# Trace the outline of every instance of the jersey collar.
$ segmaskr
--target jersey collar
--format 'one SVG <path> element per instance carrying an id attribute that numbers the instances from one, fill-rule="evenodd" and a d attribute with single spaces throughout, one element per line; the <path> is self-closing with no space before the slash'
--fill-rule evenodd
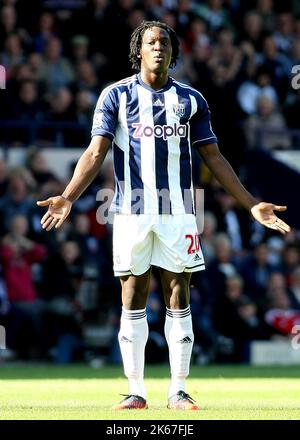
<path id="1" fill-rule="evenodd" d="M 172 79 L 169 75 L 166 85 L 162 88 L 158 90 L 156 90 L 150 87 L 148 84 L 144 83 L 142 79 L 141 78 L 141 73 L 138 73 L 136 76 L 139 84 L 143 87 L 152 92 L 153 93 L 162 93 L 168 90 L 172 85 Z"/>

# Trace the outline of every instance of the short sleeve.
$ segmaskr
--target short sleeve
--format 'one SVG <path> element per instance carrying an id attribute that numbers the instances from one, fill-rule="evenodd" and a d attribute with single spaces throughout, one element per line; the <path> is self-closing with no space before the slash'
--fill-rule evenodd
<path id="1" fill-rule="evenodd" d="M 211 123 L 211 115 L 206 101 L 201 95 L 201 99 L 197 97 L 197 109 L 195 113 L 192 117 L 190 121 L 190 125 L 191 141 L 193 147 L 198 147 L 204 145 L 215 143 L 218 143 L 218 139 L 213 131 Z"/>
<path id="2" fill-rule="evenodd" d="M 118 121 L 118 110 L 117 95 L 114 90 L 109 87 L 103 90 L 99 98 L 94 112 L 93 120 L 92 133 L 91 131 L 92 136 L 99 135 L 104 136 L 112 140 L 114 139 L 117 125 Z"/>

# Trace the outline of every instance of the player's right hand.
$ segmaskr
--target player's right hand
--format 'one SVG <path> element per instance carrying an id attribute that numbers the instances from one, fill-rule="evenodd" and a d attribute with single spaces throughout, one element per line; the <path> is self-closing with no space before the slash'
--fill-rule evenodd
<path id="1" fill-rule="evenodd" d="M 62 196 L 54 196 L 56 197 L 51 197 L 46 200 L 41 201 L 37 201 L 37 206 L 48 206 L 48 210 L 41 220 L 41 224 L 43 229 L 50 231 L 53 227 L 58 228 L 60 227 L 70 213 L 72 206 L 72 202 Z"/>

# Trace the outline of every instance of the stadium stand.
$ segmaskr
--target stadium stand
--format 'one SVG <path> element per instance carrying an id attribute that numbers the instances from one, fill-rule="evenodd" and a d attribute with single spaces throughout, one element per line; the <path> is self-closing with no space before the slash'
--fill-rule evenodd
<path id="1" fill-rule="evenodd" d="M 214 130 L 219 138 L 220 148 L 247 187 L 259 198 L 265 197 L 290 207 L 285 219 L 295 228 L 283 237 L 254 223 L 230 195 L 225 194 L 198 159 L 194 156 L 194 179 L 197 185 L 204 188 L 206 215 L 202 244 L 208 270 L 194 275 L 192 280 L 191 305 L 195 329 L 194 362 L 200 364 L 214 362 L 251 362 L 251 341 L 290 341 L 290 328 L 277 325 L 274 309 L 299 321 L 300 305 L 300 218 L 295 196 L 299 183 L 299 169 L 291 169 L 286 158 L 291 149 L 296 158 L 300 135 L 299 110 L 300 91 L 292 88 L 292 66 L 300 63 L 300 9 L 298 1 L 248 0 L 36 0 L 29 9 L 21 0 L 0 0 L 0 63 L 6 70 L 6 89 L 1 90 L 0 115 L 0 323 L 7 328 L 7 346 L 17 359 L 50 360 L 59 364 L 78 360 L 91 361 L 120 362 L 116 337 L 120 312 L 120 287 L 112 272 L 111 226 L 97 223 L 98 189 L 115 187 L 110 158 L 94 182 L 75 205 L 72 215 L 60 230 L 45 234 L 39 223 L 41 213 L 34 203 L 62 190 L 81 152 L 89 143 L 93 111 L 101 90 L 110 83 L 132 74 L 127 55 L 131 31 L 144 19 L 158 19 L 172 25 L 180 37 L 183 55 L 170 75 L 193 86 L 204 94 L 210 106 Z M 163 337 L 163 324 L 158 313 L 162 306 L 160 288 L 155 270 L 149 307 L 150 341 L 147 353 L 148 361 L 165 361 L 166 352 Z"/>

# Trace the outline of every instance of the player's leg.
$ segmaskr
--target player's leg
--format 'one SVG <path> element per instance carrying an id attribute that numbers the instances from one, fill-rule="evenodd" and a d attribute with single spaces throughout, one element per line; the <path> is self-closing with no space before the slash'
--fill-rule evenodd
<path id="1" fill-rule="evenodd" d="M 122 304 L 123 308 L 131 311 L 135 311 L 141 309 L 145 309 L 147 302 L 149 290 L 150 281 L 151 273 L 151 268 L 141 275 L 128 275 L 120 277 L 120 279 L 122 290 Z"/>
<path id="2" fill-rule="evenodd" d="M 189 286 L 191 274 L 186 272 L 178 273 L 171 272 L 164 269 L 160 269 L 161 278 L 166 308 L 165 334 L 169 349 L 169 354 L 171 373 L 171 382 L 168 395 L 168 407 L 174 409 L 194 410 L 198 408 L 194 401 L 185 392 L 185 380 L 189 373 L 190 363 L 194 339 L 191 314 L 189 302 L 190 302 L 190 295 Z"/>
<path id="3" fill-rule="evenodd" d="M 155 228 L 154 246 L 151 260 L 152 264 L 161 267 L 161 277 L 167 310 L 166 311 L 165 334 L 168 344 L 172 378 L 169 390 L 169 407 L 181 409 L 194 409 L 198 408 L 184 391 L 185 379 L 188 375 L 194 339 L 191 314 L 189 305 L 190 297 L 189 287 L 190 279 L 190 273 L 196 271 L 204 269 L 204 261 L 199 241 L 195 215 L 186 214 L 187 215 L 162 216 L 161 221 Z"/>
<path id="4" fill-rule="evenodd" d="M 125 375 L 128 377 L 129 385 L 129 397 L 114 408 L 119 409 L 146 408 L 146 393 L 143 380 L 144 372 L 144 359 L 145 345 L 148 338 L 148 327 L 146 315 L 146 304 L 149 290 L 151 259 L 153 240 L 153 234 L 151 230 L 151 223 L 146 216 L 122 215 L 116 215 L 114 221 L 113 239 L 114 271 L 116 276 L 120 277 L 122 289 L 122 309 L 121 322 L 119 336 L 119 341 L 123 362 Z"/>
<path id="5" fill-rule="evenodd" d="M 120 330 L 118 336 L 125 374 L 128 379 L 128 394 L 122 402 L 114 407 L 116 409 L 143 409 L 147 408 L 146 399 L 146 392 L 144 384 L 144 369 L 145 347 L 148 337 L 148 327 L 146 315 L 146 305 L 148 296 L 151 270 L 150 268 L 146 273 L 138 276 L 130 275 L 120 277 L 122 289 L 122 310 Z"/>

